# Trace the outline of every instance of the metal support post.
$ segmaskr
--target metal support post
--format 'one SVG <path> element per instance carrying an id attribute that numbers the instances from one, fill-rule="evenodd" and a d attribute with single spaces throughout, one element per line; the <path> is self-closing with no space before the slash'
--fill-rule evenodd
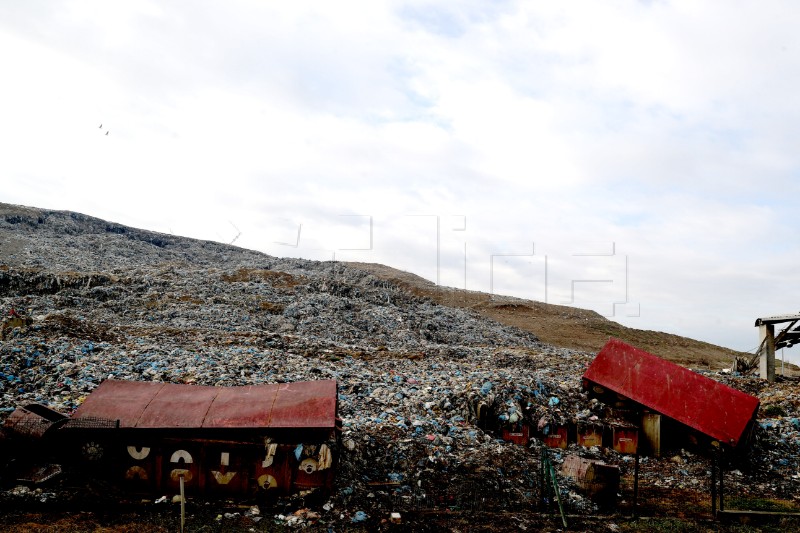
<path id="1" fill-rule="evenodd" d="M 719 511 L 722 512 L 724 511 L 724 471 L 725 465 L 724 454 L 724 450 L 720 447 L 719 456 Z"/>
<path id="2" fill-rule="evenodd" d="M 716 517 L 717 494 L 716 487 L 717 479 L 717 475 L 716 454 L 712 452 L 711 457 L 711 501 L 712 517 Z"/>
<path id="3" fill-rule="evenodd" d="M 638 498 L 639 488 L 638 484 L 639 478 L 639 456 L 638 445 L 635 455 L 634 473 L 633 506 L 633 516 L 635 519 L 638 515 Z"/>

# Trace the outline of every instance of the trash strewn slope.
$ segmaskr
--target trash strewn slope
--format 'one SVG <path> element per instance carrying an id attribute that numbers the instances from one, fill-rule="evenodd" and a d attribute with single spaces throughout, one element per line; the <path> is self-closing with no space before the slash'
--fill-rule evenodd
<path id="1" fill-rule="evenodd" d="M 444 306 L 425 295 L 361 269 L 338 263 L 276 258 L 236 247 L 134 229 L 83 215 L 0 204 L 0 310 L 18 309 L 33 319 L 30 325 L 9 330 L 0 344 L 0 418 L 18 405 L 36 401 L 68 414 L 105 378 L 222 385 L 337 379 L 343 425 L 342 452 L 334 495 L 318 509 L 318 516 L 286 514 L 277 520 L 298 525 L 320 520 L 330 523 L 375 525 L 388 516 L 389 509 L 423 507 L 450 488 L 478 487 L 497 501 L 497 507 L 526 514 L 537 475 L 538 456 L 528 448 L 500 441 L 495 429 L 507 421 L 524 420 L 537 427 L 541 421 L 602 415 L 603 405 L 592 404 L 580 388 L 580 377 L 594 354 L 545 344 L 531 332 L 491 320 L 467 308 Z M 742 486 L 764 495 L 779 490 L 796 490 L 798 462 L 798 396 L 792 385 L 780 384 L 768 391 L 754 379 L 707 373 L 733 386 L 761 396 L 763 403 L 781 407 L 759 425 L 759 449 L 770 450 L 756 460 L 760 468 L 739 471 Z M 665 486 L 692 487 L 690 472 L 702 475 L 706 463 L 686 453 L 677 461 L 663 460 Z M 14 488 L 6 498 L 58 498 L 64 495 Z M 571 509 L 592 512 L 592 504 L 571 491 Z M 587 455 L 600 454 L 628 469 L 627 459 L 593 449 Z M 309 502 L 295 501 L 299 509 Z"/>

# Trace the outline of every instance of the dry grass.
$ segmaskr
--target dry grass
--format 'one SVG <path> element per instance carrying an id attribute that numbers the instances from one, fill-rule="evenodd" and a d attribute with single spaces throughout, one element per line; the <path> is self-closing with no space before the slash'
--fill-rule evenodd
<path id="1" fill-rule="evenodd" d="M 279 288 L 291 288 L 303 282 L 288 273 L 269 270 L 245 268 L 241 268 L 234 272 L 222 274 L 221 279 L 226 282 L 265 282 L 274 287 Z"/>

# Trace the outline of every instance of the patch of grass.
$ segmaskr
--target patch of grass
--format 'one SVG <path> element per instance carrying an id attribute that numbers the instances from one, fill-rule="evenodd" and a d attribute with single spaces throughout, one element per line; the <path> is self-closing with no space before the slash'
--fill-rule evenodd
<path id="1" fill-rule="evenodd" d="M 738 497 L 739 498 L 726 498 L 726 508 L 756 511 L 798 512 L 800 512 L 800 508 L 790 502 L 775 499 Z"/>

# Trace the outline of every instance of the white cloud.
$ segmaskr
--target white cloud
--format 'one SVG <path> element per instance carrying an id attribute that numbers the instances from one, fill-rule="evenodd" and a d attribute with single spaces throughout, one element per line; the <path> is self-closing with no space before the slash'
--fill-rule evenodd
<path id="1" fill-rule="evenodd" d="M 620 0 L 612 3 L 356 2 L 275 4 L 263 2 L 73 2 L 0 5 L 0 47 L 16 52 L 0 56 L 5 82 L 0 88 L 1 200 L 78 211 L 152 229 L 229 242 L 241 231 L 237 244 L 279 254 L 384 262 L 447 284 L 488 291 L 492 282 L 501 290 L 535 298 L 544 293 L 544 259 L 547 255 L 549 300 L 557 303 L 570 296 L 571 280 L 613 279 L 613 283 L 579 284 L 579 296 L 602 312 L 627 289 L 630 302 L 614 317 L 629 325 L 690 335 L 740 349 L 751 348 L 756 316 L 795 309 L 797 252 L 790 219 L 797 207 L 798 37 L 793 25 L 798 9 L 793 3 L 639 2 Z M 588 246 L 616 243 L 612 259 L 573 256 Z M 372 222 L 372 250 L 352 250 L 368 240 L 366 220 Z M 491 276 L 492 255 L 517 254 L 500 260 Z"/>

